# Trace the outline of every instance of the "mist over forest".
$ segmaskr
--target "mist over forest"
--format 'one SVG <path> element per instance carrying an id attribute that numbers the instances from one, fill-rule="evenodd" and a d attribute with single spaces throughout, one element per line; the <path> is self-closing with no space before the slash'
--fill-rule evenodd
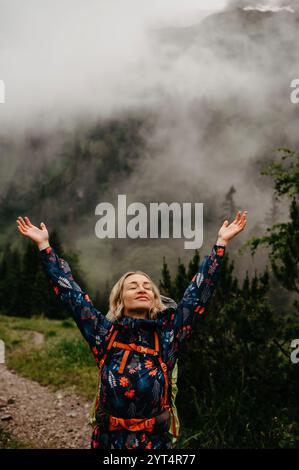
<path id="1" fill-rule="evenodd" d="M 204 239 L 201 255 L 207 254 L 216 238 L 218 228 L 227 217 L 231 221 L 236 209 L 248 209 L 248 231 L 231 245 L 240 276 L 264 266 L 265 255 L 252 260 L 248 253 L 238 260 L 237 249 L 251 235 L 260 235 L 275 222 L 289 219 L 286 206 L 273 200 L 273 180 L 260 174 L 263 168 L 275 158 L 277 147 L 296 148 L 298 143 L 296 120 L 299 108 L 290 101 L 290 83 L 297 75 L 298 12 L 294 3 L 290 8 L 285 2 L 263 2 L 268 8 L 257 8 L 260 2 L 218 2 L 220 9 L 198 14 L 179 26 L 161 10 L 159 19 L 150 15 L 150 9 L 143 14 L 134 2 L 125 8 L 112 2 L 111 6 L 90 2 L 83 15 L 79 2 L 71 10 L 69 1 L 43 9 L 34 0 L 35 18 L 26 13 L 25 5 L 3 1 L 0 21 L 2 74 L 7 86 L 7 103 L 0 108 L 0 183 L 0 245 L 3 249 L 8 241 L 21 248 L 22 242 L 14 227 L 17 215 L 29 215 L 34 223 L 45 222 L 49 228 L 58 230 L 64 243 L 79 251 L 81 264 L 93 289 L 116 280 L 127 269 L 142 269 L 159 280 L 163 254 L 172 270 L 176 267 L 178 257 L 187 261 L 193 253 L 184 249 L 183 239 L 98 239 L 95 234 L 95 206 L 102 201 L 110 202 L 117 207 L 117 194 L 126 194 L 128 202 L 204 203 Z M 117 20 L 121 14 L 125 14 L 121 26 Z M 13 54 L 16 62 L 12 66 L 9 57 Z M 22 72 L 22 82 L 17 78 Z"/>

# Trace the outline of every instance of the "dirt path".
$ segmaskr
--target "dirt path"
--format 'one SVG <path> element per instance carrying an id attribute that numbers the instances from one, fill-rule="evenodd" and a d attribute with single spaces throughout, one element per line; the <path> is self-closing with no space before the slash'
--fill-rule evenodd
<path id="1" fill-rule="evenodd" d="M 92 429 L 88 424 L 88 413 L 91 403 L 79 396 L 61 390 L 56 392 L 51 391 L 48 387 L 43 386 L 38 383 L 20 376 L 8 369 L 4 364 L 0 364 L 0 427 L 14 438 L 31 444 L 36 448 L 89 448 Z"/>

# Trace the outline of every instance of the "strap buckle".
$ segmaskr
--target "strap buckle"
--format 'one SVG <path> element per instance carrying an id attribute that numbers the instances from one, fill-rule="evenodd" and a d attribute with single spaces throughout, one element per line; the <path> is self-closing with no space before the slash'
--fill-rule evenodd
<path id="1" fill-rule="evenodd" d="M 144 423 L 144 428 L 147 429 L 152 430 L 156 420 L 155 418 L 149 418 L 151 419 L 147 419 Z"/>
<path id="2" fill-rule="evenodd" d="M 111 424 L 113 427 L 117 427 L 119 423 L 119 422 L 118 418 L 114 417 L 115 416 L 110 416 Z"/>
<path id="3" fill-rule="evenodd" d="M 104 364 L 105 361 L 103 357 L 99 362 L 99 367 L 102 368 Z"/>

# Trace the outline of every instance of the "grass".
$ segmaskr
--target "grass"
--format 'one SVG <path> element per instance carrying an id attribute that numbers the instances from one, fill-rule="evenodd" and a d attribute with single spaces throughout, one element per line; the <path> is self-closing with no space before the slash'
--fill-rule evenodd
<path id="1" fill-rule="evenodd" d="M 35 448 L 35 446 L 31 443 L 24 442 L 14 438 L 9 433 L 5 431 L 0 427 L 0 449 L 18 449 L 31 448 Z"/>
<path id="2" fill-rule="evenodd" d="M 12 317 L 0 313 L 0 337 L 5 343 L 5 357 L 7 367 L 15 371 L 20 375 L 48 386 L 54 391 L 58 389 L 65 389 L 78 394 L 90 400 L 94 399 L 97 390 L 98 378 L 98 370 L 93 356 L 86 342 L 77 327 L 73 319 L 61 320 L 53 320 L 40 316 L 29 318 Z M 18 442 L 0 429 L 0 447 L 13 448 L 30 447 L 30 445 Z M 40 346 L 35 345 L 31 334 L 33 330 L 44 335 L 44 343 Z M 186 436 L 181 433 L 176 448 L 184 448 L 183 441 Z"/>
<path id="3" fill-rule="evenodd" d="M 62 320 L 52 320 L 41 316 L 29 318 L 12 317 L 0 313 L 0 337 L 5 343 L 5 359 L 7 367 L 28 378 L 36 381 L 43 385 L 47 385 L 54 390 L 63 388 L 78 394 L 88 399 L 93 399 L 97 390 L 98 372 L 94 358 L 86 342 L 72 319 Z M 36 331 L 44 334 L 44 343 L 40 346 L 35 345 L 32 339 L 31 331 Z"/>

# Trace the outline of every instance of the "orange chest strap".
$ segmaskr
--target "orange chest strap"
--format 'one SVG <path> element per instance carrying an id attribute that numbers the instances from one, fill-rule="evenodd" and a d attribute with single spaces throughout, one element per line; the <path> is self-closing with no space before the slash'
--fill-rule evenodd
<path id="1" fill-rule="evenodd" d="M 169 406 L 168 393 L 169 383 L 167 371 L 167 365 L 163 361 L 159 353 L 160 346 L 159 345 L 159 339 L 158 334 L 155 330 L 154 335 L 155 345 L 155 349 L 148 348 L 143 346 L 132 343 L 127 344 L 115 341 L 118 331 L 119 330 L 115 329 L 112 334 L 108 345 L 107 350 L 99 364 L 99 373 L 101 376 L 101 371 L 104 365 L 108 352 L 112 347 L 116 347 L 124 350 L 124 352 L 120 365 L 118 372 L 122 374 L 128 359 L 128 357 L 131 351 L 135 351 L 141 353 L 157 356 L 163 373 L 165 383 L 164 392 L 163 396 L 161 400 L 161 405 L 164 409 L 168 409 L 173 415 L 173 411 L 170 405 Z M 175 421 L 173 418 L 174 435 L 176 436 Z M 99 393 L 98 395 L 96 409 L 99 402 Z"/>
<path id="2" fill-rule="evenodd" d="M 124 428 L 128 430 L 133 432 L 143 430 L 145 430 L 149 432 L 153 432 L 154 426 L 156 421 L 155 417 L 151 418 L 135 419 L 127 419 L 119 418 L 109 415 L 109 431 L 121 430 Z"/>
<path id="3" fill-rule="evenodd" d="M 120 365 L 118 372 L 122 374 L 123 372 L 128 359 L 128 357 L 131 351 L 135 351 L 139 353 L 148 354 L 155 356 L 159 356 L 159 341 L 157 332 L 155 330 L 154 334 L 155 340 L 155 349 L 150 348 L 139 345 L 134 344 L 136 343 L 131 343 L 127 344 L 119 342 L 113 341 L 112 346 L 118 348 L 123 349 L 124 353 Z"/>

